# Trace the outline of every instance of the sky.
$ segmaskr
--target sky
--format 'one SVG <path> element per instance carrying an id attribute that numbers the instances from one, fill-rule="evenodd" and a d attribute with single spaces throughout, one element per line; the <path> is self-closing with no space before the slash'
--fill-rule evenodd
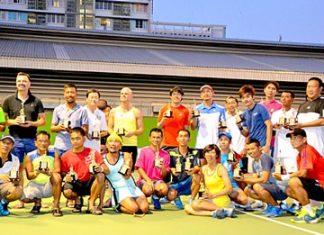
<path id="1" fill-rule="evenodd" d="M 226 38 L 233 39 L 259 40 L 266 41 L 279 41 L 279 36 L 283 42 L 324 44 L 324 0 L 200 0 L 196 1 L 192 0 L 153 0 L 153 21 L 188 23 L 226 25 Z"/>

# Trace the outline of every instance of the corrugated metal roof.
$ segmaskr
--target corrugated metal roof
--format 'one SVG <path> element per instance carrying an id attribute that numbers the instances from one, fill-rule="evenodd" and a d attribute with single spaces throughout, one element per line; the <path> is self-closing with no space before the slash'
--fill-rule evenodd
<path id="1" fill-rule="evenodd" d="M 21 40 L 12 40 L 0 39 L 0 56 L 47 59 L 100 62 L 135 64 L 167 65 L 215 68 L 227 68 L 261 70 L 292 71 L 297 72 L 313 72 L 324 73 L 324 58 L 306 58 L 293 56 L 275 55 L 254 55 L 250 53 L 238 53 L 212 52 L 192 50 L 155 49 L 153 48 L 140 48 L 121 46 L 115 46 L 67 43 Z"/>

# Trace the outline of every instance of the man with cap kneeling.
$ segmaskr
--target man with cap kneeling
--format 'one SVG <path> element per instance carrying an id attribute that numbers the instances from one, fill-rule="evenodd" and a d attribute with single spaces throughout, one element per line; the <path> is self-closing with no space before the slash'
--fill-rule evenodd
<path id="1" fill-rule="evenodd" d="M 121 151 L 122 144 L 122 140 L 120 136 L 113 132 L 107 139 L 106 145 L 108 153 L 104 155 L 104 163 L 109 168 L 109 172 L 106 177 L 111 186 L 112 190 L 112 202 L 114 207 L 119 211 L 129 214 L 143 213 L 144 214 L 148 212 L 149 206 L 146 197 L 142 191 L 136 186 L 131 174 L 133 165 L 132 157 L 131 153 Z"/>
<path id="2" fill-rule="evenodd" d="M 22 184 L 22 180 L 23 174 L 22 176 L 23 169 L 20 165 L 19 158 L 15 156 L 11 153 L 15 142 L 14 138 L 11 136 L 3 136 L 0 140 L 0 216 L 7 216 L 10 214 L 8 210 L 8 204 L 9 202 L 17 200 L 21 198 L 23 190 Z"/>
<path id="3" fill-rule="evenodd" d="M 299 201 L 302 207 L 297 217 L 291 220 L 297 223 L 317 223 L 324 215 L 324 206 L 322 202 L 321 208 L 314 210 L 311 206 L 310 199 L 324 202 L 324 157 L 312 146 L 307 143 L 307 137 L 304 129 L 296 128 L 285 136 L 290 139 L 292 146 L 298 151 L 297 162 L 297 172 L 284 175 L 274 174 L 275 178 L 279 180 L 288 180 L 288 187 L 286 191 L 289 197 L 291 197 Z"/>

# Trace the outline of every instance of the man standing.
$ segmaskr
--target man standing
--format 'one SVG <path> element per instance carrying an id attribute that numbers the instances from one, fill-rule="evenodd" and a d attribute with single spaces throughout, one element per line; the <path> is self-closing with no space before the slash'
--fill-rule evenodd
<path id="1" fill-rule="evenodd" d="M 324 116 L 324 98 L 321 97 L 321 93 L 323 89 L 323 81 L 319 78 L 313 77 L 308 80 L 306 91 L 306 99 L 307 99 L 304 103 L 300 105 L 297 116 L 298 122 L 295 128 L 304 128 L 307 134 L 307 137 L 312 140 L 312 144 L 315 149 L 324 157 L 324 126 L 321 124 L 323 120 Z"/>
<path id="2" fill-rule="evenodd" d="M 75 213 L 81 213 L 83 204 L 82 196 L 86 195 L 90 195 L 88 207 L 90 213 L 97 215 L 102 215 L 102 211 L 94 206 L 95 201 L 98 197 L 104 185 L 105 179 L 105 175 L 109 172 L 107 167 L 104 163 L 102 157 L 96 150 L 84 147 L 84 143 L 86 138 L 86 132 L 80 127 L 76 127 L 71 130 L 71 137 L 72 149 L 64 153 L 61 158 L 61 172 L 64 179 L 63 192 L 64 196 L 69 199 L 75 200 L 75 207 L 73 211 Z"/>
<path id="3" fill-rule="evenodd" d="M 107 129 L 107 122 L 105 116 L 105 115 L 97 106 L 100 96 L 100 92 L 95 89 L 91 89 L 87 91 L 86 98 L 86 105 L 85 107 L 89 121 L 89 132 L 85 143 L 85 147 L 93 148 L 99 152 L 100 152 L 100 143 L 101 137 L 105 136 L 108 134 Z"/>
<path id="4" fill-rule="evenodd" d="M 191 202 L 195 199 L 199 190 L 200 184 L 200 177 L 199 172 L 200 172 L 198 151 L 193 149 L 189 148 L 188 144 L 190 140 L 190 133 L 187 129 L 183 129 L 178 131 L 177 139 L 178 147 L 173 149 L 169 149 L 169 154 L 171 158 L 170 164 L 172 176 L 172 181 L 169 188 L 176 189 L 178 197 L 174 200 L 175 206 L 179 209 L 185 209 L 180 198 L 181 195 L 191 195 L 190 202 Z"/>
<path id="5" fill-rule="evenodd" d="M 7 216 L 11 213 L 8 210 L 8 203 L 16 200 L 20 199 L 23 191 L 23 167 L 20 165 L 19 158 L 10 153 L 14 146 L 15 141 L 13 137 L 9 136 L 3 136 L 0 140 L 0 216 Z"/>
<path id="6" fill-rule="evenodd" d="M 135 165 L 140 177 L 137 184 L 141 189 L 146 196 L 148 197 L 152 195 L 152 200 L 154 205 L 154 209 L 159 210 L 161 209 L 159 198 L 166 197 L 170 202 L 176 198 L 176 194 L 175 190 L 169 190 L 167 183 L 163 180 L 169 175 L 170 169 L 170 156 L 165 150 L 161 149 L 161 144 L 163 136 L 162 130 L 158 128 L 152 128 L 149 135 L 150 146 L 145 147 L 141 150 L 139 158 Z"/>
<path id="7" fill-rule="evenodd" d="M 120 93 L 120 105 L 117 107 L 112 109 L 109 115 L 108 130 L 109 134 L 114 132 L 121 136 L 123 141 L 122 152 L 128 152 L 132 154 L 133 162 L 136 162 L 138 151 L 137 153 L 138 137 L 144 132 L 143 121 L 143 117 L 141 111 L 132 105 L 133 93 L 131 89 L 127 87 L 123 87 Z"/>
<path id="8" fill-rule="evenodd" d="M 268 81 L 264 86 L 264 88 L 265 100 L 263 100 L 259 103 L 263 104 L 266 107 L 270 114 L 270 116 L 276 111 L 282 108 L 282 106 L 275 98 L 276 95 L 279 91 L 279 83 L 275 81 Z"/>
<path id="9" fill-rule="evenodd" d="M 258 140 L 261 144 L 263 153 L 270 154 L 270 147 L 272 135 L 272 125 L 269 113 L 263 105 L 255 103 L 254 98 L 255 94 L 255 90 L 253 86 L 249 85 L 245 85 L 240 88 L 239 93 L 241 99 L 243 104 L 247 109 L 243 114 L 245 120 L 242 125 L 238 124 L 239 129 L 244 136 L 249 138 Z"/>
<path id="10" fill-rule="evenodd" d="M 203 161 L 202 150 L 206 145 L 212 144 L 217 144 L 218 142 L 219 125 L 220 121 L 225 121 L 225 108 L 217 104 L 213 101 L 214 91 L 211 86 L 206 84 L 200 87 L 200 95 L 203 103 L 197 106 L 196 109 L 199 113 L 199 117 L 197 116 L 192 118 L 191 125 L 192 130 L 198 129 L 197 137 L 196 142 L 196 149 L 200 149 L 200 157 Z"/>
<path id="11" fill-rule="evenodd" d="M 26 171 L 29 182 L 24 189 L 23 197 L 23 201 L 27 203 L 34 202 L 34 205 L 30 213 L 36 214 L 40 214 L 41 204 L 41 199 L 44 198 L 54 197 L 53 206 L 53 210 L 52 212 L 53 216 L 58 217 L 63 215 L 60 209 L 60 205 L 61 187 L 62 181 L 60 173 L 60 159 L 58 155 L 54 156 L 56 152 L 48 150 L 50 143 L 50 134 L 45 131 L 39 131 L 36 135 L 35 146 L 36 144 L 37 149 L 27 154 L 25 163 L 26 165 Z"/>
<path id="12" fill-rule="evenodd" d="M 13 153 L 18 157 L 21 163 L 23 162 L 25 154 L 36 149 L 34 142 L 37 130 L 37 127 L 45 125 L 45 117 L 44 108 L 41 100 L 33 95 L 30 90 L 31 82 L 29 74 L 21 72 L 18 72 L 16 80 L 16 86 L 17 90 L 15 94 L 8 97 L 4 100 L 3 107 L 4 112 L 7 114 L 7 119 L 6 124 L 9 128 L 9 132 L 11 136 L 15 138 L 15 145 L 13 149 Z"/>
<path id="13" fill-rule="evenodd" d="M 82 106 L 76 103 L 77 93 L 77 89 L 76 85 L 71 83 L 64 84 L 64 96 L 65 104 L 58 105 L 54 110 L 52 120 L 51 131 L 57 133 L 54 144 L 55 150 L 59 153 L 60 157 L 63 153 L 72 148 L 70 137 L 70 133 L 72 128 L 78 127 L 82 127 L 86 134 L 88 131 L 88 118 L 86 110 L 82 108 Z"/>
<path id="14" fill-rule="evenodd" d="M 280 161 L 285 165 L 287 172 L 296 172 L 296 157 L 298 153 L 291 145 L 290 141 L 286 138 L 286 134 L 289 133 L 289 124 L 290 120 L 295 120 L 297 114 L 297 110 L 292 107 L 292 104 L 294 100 L 295 94 L 291 91 L 283 91 L 280 100 L 282 104 L 282 109 L 275 111 L 272 115 L 271 120 L 273 127 L 276 131 L 275 140 L 274 153 L 273 155 L 275 163 L 280 157 Z"/>
<path id="15" fill-rule="evenodd" d="M 277 174 L 273 175 L 279 180 L 288 180 L 288 187 L 286 191 L 289 197 L 291 197 L 299 201 L 302 207 L 297 217 L 296 217 L 291 221 L 298 223 L 316 223 L 324 216 L 324 204 L 319 208 L 314 211 L 311 206 L 310 199 L 324 202 L 324 159 L 316 149 L 307 143 L 307 138 L 306 131 L 302 129 L 296 128 L 285 136 L 290 137 L 291 145 L 298 151 L 297 162 L 298 171 L 285 175 Z"/>
<path id="16" fill-rule="evenodd" d="M 158 119 L 157 127 L 163 129 L 163 138 L 162 147 L 166 150 L 177 147 L 178 143 L 177 142 L 177 135 L 179 130 L 183 129 L 187 129 L 190 123 L 190 119 L 189 110 L 185 106 L 181 104 L 184 94 L 184 92 L 181 87 L 175 86 L 169 92 L 171 102 L 167 104 L 163 105 L 159 112 Z"/>

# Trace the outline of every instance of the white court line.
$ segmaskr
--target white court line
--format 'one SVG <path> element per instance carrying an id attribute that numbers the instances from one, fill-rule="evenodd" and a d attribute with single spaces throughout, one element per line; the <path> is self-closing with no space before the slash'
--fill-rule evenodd
<path id="1" fill-rule="evenodd" d="M 296 226 L 290 224 L 286 224 L 286 223 L 274 220 L 267 217 L 256 215 L 252 213 L 247 212 L 240 210 L 238 210 L 239 212 L 252 216 L 265 220 L 272 222 L 288 227 L 298 230 L 308 233 L 316 235 L 323 235 L 323 233 L 321 233 L 306 229 Z"/>

